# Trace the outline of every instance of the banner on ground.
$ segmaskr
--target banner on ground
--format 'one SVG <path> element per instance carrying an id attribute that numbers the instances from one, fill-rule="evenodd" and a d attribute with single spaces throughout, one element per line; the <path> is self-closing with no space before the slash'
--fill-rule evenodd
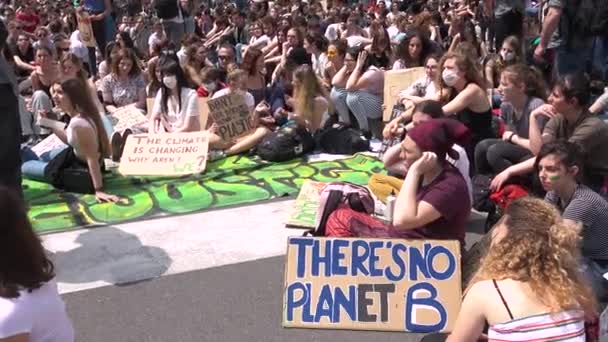
<path id="1" fill-rule="evenodd" d="M 207 103 L 210 115 L 214 123 L 218 126 L 217 133 L 224 141 L 231 141 L 247 134 L 254 130 L 253 124 L 251 118 L 251 114 L 242 95 L 233 93 L 216 98 L 208 100 Z"/>
<path id="2" fill-rule="evenodd" d="M 398 101 L 400 92 L 407 89 L 417 80 L 425 75 L 425 67 L 418 67 L 402 70 L 393 70 L 385 71 L 384 82 L 384 101 L 385 107 L 383 115 L 383 121 L 388 122 L 391 118 L 391 114 L 393 107 Z"/>
<path id="3" fill-rule="evenodd" d="M 80 38 L 83 44 L 88 47 L 96 47 L 97 43 L 94 36 L 90 18 L 88 14 L 84 14 L 78 15 L 77 14 L 78 29 L 80 33 Z"/>
<path id="4" fill-rule="evenodd" d="M 292 228 L 300 228 L 311 229 L 315 228 L 317 210 L 319 206 L 320 196 L 322 190 L 326 185 L 327 183 L 320 182 L 309 180 L 307 180 L 303 185 L 297 197 L 293 208 L 290 214 L 286 226 Z"/>
<path id="5" fill-rule="evenodd" d="M 137 126 L 146 125 L 148 124 L 148 120 L 146 116 L 134 105 L 130 105 L 118 108 L 115 112 L 108 116 L 112 122 L 113 129 L 117 132 L 121 132 L 128 128 L 132 128 Z"/>
<path id="6" fill-rule="evenodd" d="M 54 150 L 54 149 L 65 148 L 68 146 L 54 134 L 51 134 L 37 144 L 31 149 L 36 155 L 40 157 L 44 153 Z"/>
<path id="7" fill-rule="evenodd" d="M 283 309 L 283 327 L 393 331 L 425 333 L 434 332 L 448 332 L 452 330 L 461 305 L 460 245 L 458 241 L 438 240 L 421 240 L 293 237 L 288 240 Z"/>
<path id="8" fill-rule="evenodd" d="M 193 174 L 203 172 L 206 167 L 209 141 L 207 132 L 192 132 L 186 133 L 140 134 L 128 136 L 124 151 L 119 166 L 119 172 L 124 175 L 146 175 L 167 176 Z"/>

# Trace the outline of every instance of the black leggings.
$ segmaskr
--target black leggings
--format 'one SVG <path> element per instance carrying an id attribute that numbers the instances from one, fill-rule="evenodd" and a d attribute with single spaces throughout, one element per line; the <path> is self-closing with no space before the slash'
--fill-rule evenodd
<path id="1" fill-rule="evenodd" d="M 92 21 L 91 25 L 94 36 L 101 53 L 102 58 L 105 58 L 105 49 L 107 41 L 106 32 L 105 22 L 105 18 L 98 21 Z M 95 76 L 97 75 L 96 47 L 88 47 L 88 51 L 90 66 L 89 64 L 91 73 Z"/>
<path id="2" fill-rule="evenodd" d="M 528 150 L 520 146 L 498 139 L 486 139 L 477 144 L 474 155 L 475 163 L 475 169 L 477 174 L 489 174 L 496 175 L 511 166 L 526 160 L 532 157 L 532 153 Z"/>

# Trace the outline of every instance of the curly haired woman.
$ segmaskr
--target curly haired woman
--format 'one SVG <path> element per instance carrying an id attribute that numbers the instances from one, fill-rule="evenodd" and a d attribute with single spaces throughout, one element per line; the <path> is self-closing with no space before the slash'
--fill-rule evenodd
<path id="1" fill-rule="evenodd" d="M 488 336 L 489 341 L 585 341 L 585 318 L 595 315 L 595 303 L 590 289 L 583 281 L 583 276 L 579 271 L 578 252 L 580 226 L 563 220 L 556 208 L 540 199 L 526 197 L 514 201 L 508 206 L 502 219 L 493 230 L 491 245 L 467 291 L 454 329 L 447 342 L 474 341 L 480 336 L 486 321 L 489 325 Z"/>

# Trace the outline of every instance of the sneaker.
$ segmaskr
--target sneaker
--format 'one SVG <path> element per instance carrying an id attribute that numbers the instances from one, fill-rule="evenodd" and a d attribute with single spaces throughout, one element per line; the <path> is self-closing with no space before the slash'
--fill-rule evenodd
<path id="1" fill-rule="evenodd" d="M 111 152 L 112 161 L 117 162 L 121 161 L 120 160 L 121 154 L 122 154 L 121 147 L 124 148 L 124 144 L 123 139 L 120 133 L 118 132 L 114 132 L 111 137 L 111 144 L 112 154 Z"/>
<path id="2" fill-rule="evenodd" d="M 207 160 L 211 162 L 217 160 L 224 158 L 226 155 L 224 151 L 222 150 L 210 150 L 208 154 Z"/>

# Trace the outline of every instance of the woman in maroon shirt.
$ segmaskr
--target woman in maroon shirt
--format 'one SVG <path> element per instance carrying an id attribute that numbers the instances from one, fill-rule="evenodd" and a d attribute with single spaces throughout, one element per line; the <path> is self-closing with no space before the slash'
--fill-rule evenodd
<path id="1" fill-rule="evenodd" d="M 464 247 L 465 227 L 470 213 L 471 205 L 466 182 L 458 170 L 445 160 L 447 156 L 457 159 L 459 154 L 452 149 L 453 143 L 464 144 L 469 139 L 470 133 L 467 127 L 455 120 L 447 119 L 435 119 L 422 123 L 411 130 L 401 144 L 402 156 L 408 170 L 405 180 L 396 200 L 392 223 L 388 223 L 351 209 L 338 209 L 330 215 L 326 227 L 326 236 L 385 237 L 437 239 L 450 239 L 459 240 Z"/>

